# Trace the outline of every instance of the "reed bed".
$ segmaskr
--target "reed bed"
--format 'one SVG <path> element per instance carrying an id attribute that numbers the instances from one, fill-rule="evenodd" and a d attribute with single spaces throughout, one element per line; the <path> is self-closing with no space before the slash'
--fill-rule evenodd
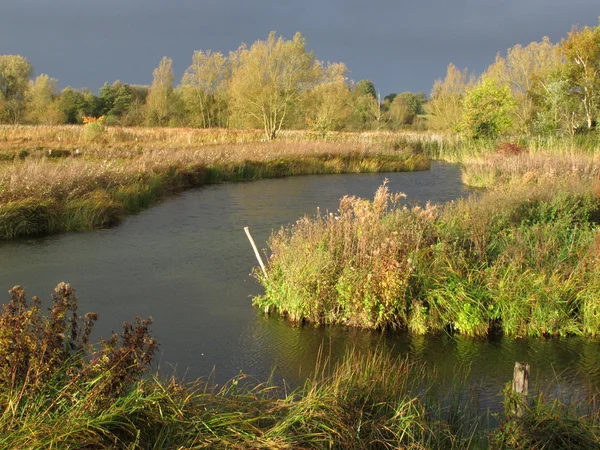
<path id="1" fill-rule="evenodd" d="M 385 185 L 378 190 L 373 201 L 344 196 L 337 211 L 303 219 L 271 236 L 268 278 L 256 271 L 256 276 L 265 288 L 265 294 L 254 299 L 255 304 L 267 311 L 278 312 L 293 322 L 334 323 L 370 328 L 405 328 L 417 333 L 451 331 L 471 336 L 485 336 L 497 329 L 510 336 L 597 335 L 600 329 L 600 295 L 598 255 L 600 248 L 600 189 L 590 183 L 575 179 L 557 179 L 552 182 L 513 184 L 443 206 L 428 205 L 410 208 L 400 203 L 400 195 L 390 193 Z"/>
<path id="2" fill-rule="evenodd" d="M 73 151 L 77 149 L 86 150 L 104 148 L 123 149 L 134 148 L 183 149 L 194 149 L 199 146 L 219 144 L 241 144 L 264 141 L 264 130 L 208 129 L 156 127 L 152 128 L 138 127 L 110 127 L 98 123 L 91 133 L 89 127 L 78 125 L 45 126 L 21 125 L 0 125 L 0 153 L 7 155 L 18 155 L 19 150 L 31 153 L 52 149 L 59 149 Z M 292 143 L 319 141 L 344 143 L 367 146 L 376 145 L 392 145 L 399 142 L 445 142 L 453 138 L 448 135 L 423 132 L 393 132 L 389 131 L 367 132 L 338 132 L 316 133 L 305 130 L 282 130 L 278 137 L 278 141 Z"/>
<path id="3" fill-rule="evenodd" d="M 11 297 L 0 313 L 0 356 L 9 363 L 0 367 L 0 448 L 5 449 L 106 449 L 118 448 L 137 449 L 303 449 L 455 449 L 596 448 L 600 441 L 599 413 L 593 392 L 576 400 L 548 394 L 543 390 L 528 403 L 514 397 L 508 388 L 505 394 L 505 411 L 497 417 L 500 426 L 491 429 L 489 418 L 478 406 L 476 385 L 468 385 L 468 372 L 458 376 L 462 381 L 449 386 L 440 386 L 435 372 L 423 364 L 392 356 L 382 347 L 366 354 L 350 349 L 340 361 L 332 365 L 322 354 L 311 376 L 298 388 L 278 387 L 268 380 L 262 383 L 241 374 L 223 385 L 201 380 L 188 383 L 148 374 L 157 345 L 150 335 L 150 320 L 125 324 L 123 332 L 96 346 L 89 344 L 90 331 L 98 318 L 93 312 L 79 318 L 76 295 L 67 283 L 59 283 L 53 296 L 53 306 L 47 315 L 43 314 L 38 300 L 27 301 L 23 290 L 17 286 L 10 291 Z M 526 412 L 522 418 L 514 417 L 514 405 L 518 400 Z"/>
<path id="4" fill-rule="evenodd" d="M 177 131 L 169 129 L 134 130 L 138 135 L 153 131 L 158 134 L 151 146 L 123 146 L 124 140 L 117 146 L 96 143 L 82 150 L 50 149 L 39 148 L 0 162 L 0 238 L 6 239 L 24 235 L 83 230 L 110 225 L 117 222 L 125 215 L 147 207 L 159 198 L 172 192 L 209 183 L 249 180 L 305 174 L 421 170 L 429 169 L 429 162 L 426 157 L 407 150 L 382 149 L 375 145 L 341 143 L 337 142 L 254 142 L 243 144 L 197 145 L 193 148 L 175 147 L 169 136 Z M 44 132 L 57 131 L 52 127 L 38 127 Z M 18 127 L 5 127 L 11 132 Z M 169 147 L 160 146 L 168 141 Z M 227 139 L 234 139 L 234 132 Z M 205 137 L 206 133 L 197 133 Z"/>

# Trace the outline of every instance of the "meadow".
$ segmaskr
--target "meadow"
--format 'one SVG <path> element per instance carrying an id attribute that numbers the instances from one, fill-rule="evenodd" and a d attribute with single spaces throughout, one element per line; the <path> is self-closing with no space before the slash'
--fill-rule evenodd
<path id="1" fill-rule="evenodd" d="M 289 132 L 277 142 L 261 142 L 260 132 L 248 131 L 175 129 L 111 128 L 95 121 L 82 127 L 0 126 L 0 238 L 8 239 L 20 236 L 86 230 L 115 224 L 126 215 L 137 212 L 171 193 L 208 184 L 229 181 L 246 181 L 264 178 L 307 174 L 426 170 L 429 166 L 428 157 L 413 151 L 382 144 L 380 136 L 352 135 L 350 139 L 334 137 L 326 141 L 313 139 L 309 133 Z"/>

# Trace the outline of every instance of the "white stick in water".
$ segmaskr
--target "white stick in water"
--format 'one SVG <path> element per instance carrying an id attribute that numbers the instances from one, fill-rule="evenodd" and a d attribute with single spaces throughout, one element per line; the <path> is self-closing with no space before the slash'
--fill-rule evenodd
<path id="1" fill-rule="evenodd" d="M 255 243 L 250 233 L 249 228 L 250 227 L 244 227 L 244 230 L 251 244 L 254 251 L 256 257 L 261 267 L 263 273 L 266 279 L 268 279 L 268 277 L 265 266 L 260 255 Z"/>

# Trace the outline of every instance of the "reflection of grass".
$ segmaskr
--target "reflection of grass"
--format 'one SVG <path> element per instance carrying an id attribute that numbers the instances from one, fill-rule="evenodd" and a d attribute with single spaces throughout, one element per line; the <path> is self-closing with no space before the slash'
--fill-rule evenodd
<path id="1" fill-rule="evenodd" d="M 505 334 L 520 336 L 583 334 L 597 335 L 600 329 L 600 294 L 598 254 L 600 247 L 600 192 L 588 183 L 571 180 L 539 184 L 515 184 L 441 207 L 410 208 L 398 205 L 398 196 L 380 187 L 372 202 L 350 197 L 342 199 L 337 213 L 304 219 L 272 236 L 269 243 L 271 250 L 267 279 L 257 274 L 265 289 L 265 295 L 254 300 L 261 308 L 279 312 L 294 322 L 336 323 L 371 328 L 394 327 L 408 328 L 417 334 L 451 329 L 465 335 L 486 336 L 491 328 L 501 328 Z"/>
<path id="2" fill-rule="evenodd" d="M 71 230 L 81 230 L 104 226 L 118 221 L 123 215 L 147 207 L 160 197 L 171 192 L 208 183 L 246 180 L 304 174 L 422 170 L 430 167 L 426 157 L 407 151 L 386 150 L 369 144 L 355 144 L 328 142 L 285 142 L 211 145 L 187 144 L 173 148 L 166 145 L 177 145 L 180 138 L 173 130 L 145 130 L 132 129 L 124 131 L 123 141 L 116 141 L 114 146 L 109 143 L 89 144 L 85 140 L 83 149 L 55 149 L 51 152 L 37 147 L 27 151 L 23 158 L 0 162 L 0 238 L 10 238 L 21 235 Z M 66 127 L 0 127 L 8 137 L 5 143 L 0 142 L 0 152 L 12 143 L 20 133 L 32 134 L 31 141 L 46 139 L 48 133 L 62 133 L 61 145 L 66 146 L 78 128 Z M 216 130 L 223 139 L 234 140 L 239 133 L 233 131 L 229 134 Z M 188 130 L 189 134 L 205 139 L 208 131 Z M 143 144 L 134 144 L 127 134 L 149 140 Z M 108 129 L 101 137 L 108 136 L 120 130 Z"/>

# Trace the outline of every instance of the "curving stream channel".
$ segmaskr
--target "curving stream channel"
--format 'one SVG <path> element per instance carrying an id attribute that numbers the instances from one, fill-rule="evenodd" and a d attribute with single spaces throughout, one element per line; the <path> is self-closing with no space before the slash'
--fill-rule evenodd
<path id="1" fill-rule="evenodd" d="M 324 353 L 339 357 L 348 346 L 365 350 L 381 344 L 393 352 L 434 365 L 440 374 L 440 381 L 451 380 L 457 367 L 470 366 L 470 378 L 481 387 L 483 403 L 496 404 L 503 384 L 511 378 L 515 360 L 527 360 L 532 366 L 533 385 L 545 385 L 559 373 L 579 388 L 600 380 L 600 342 L 589 339 L 511 339 L 496 337 L 483 340 L 444 335 L 423 337 L 402 333 L 384 333 L 334 327 L 294 327 L 275 317 L 266 317 L 251 305 L 251 296 L 261 292 L 261 287 L 249 274 L 256 262 L 242 227 L 249 226 L 259 247 L 264 247 L 272 230 L 319 210 L 336 210 L 339 198 L 346 194 L 371 198 L 384 179 L 388 177 L 390 190 L 407 193 L 409 202 L 447 202 L 471 193 L 461 184 L 459 166 L 435 162 L 430 171 L 413 173 L 308 176 L 209 186 L 180 194 L 138 215 L 129 217 L 118 227 L 98 231 L 1 242 L 0 288 L 6 291 L 16 284 L 24 285 L 28 296 L 37 295 L 49 304 L 50 293 L 59 281 L 67 281 L 77 290 L 81 314 L 91 310 L 100 314 L 94 338 L 108 337 L 111 330 L 120 331 L 122 322 L 137 316 L 154 318 L 153 333 L 160 343 L 160 371 L 165 374 L 176 373 L 189 379 L 208 376 L 213 368 L 215 381 L 224 382 L 242 371 L 264 381 L 275 367 L 276 378 L 295 384 L 309 374 L 315 363 L 320 346 L 324 346 Z"/>

